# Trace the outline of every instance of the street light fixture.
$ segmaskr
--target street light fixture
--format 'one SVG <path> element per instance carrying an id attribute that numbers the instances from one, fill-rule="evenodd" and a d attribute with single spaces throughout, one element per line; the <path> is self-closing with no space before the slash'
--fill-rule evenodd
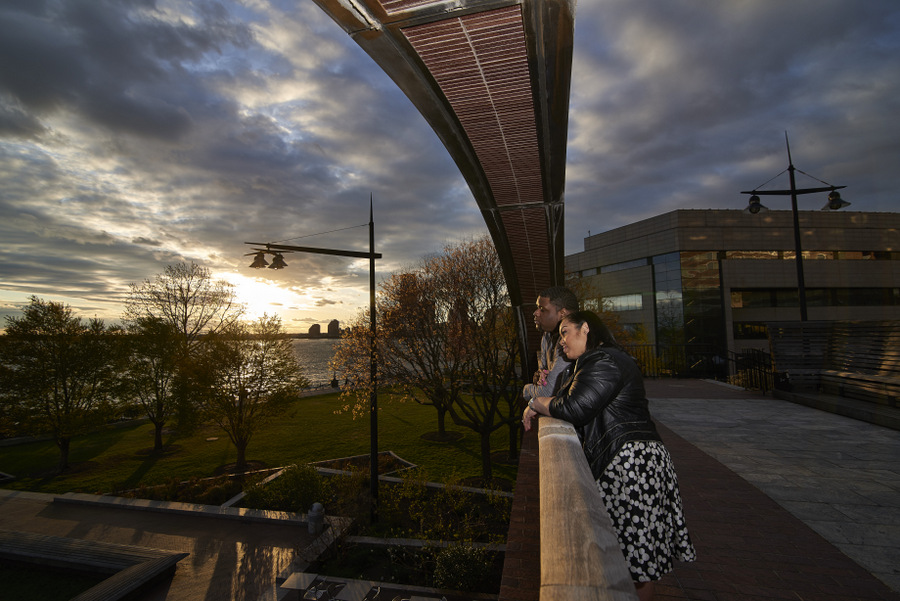
<path id="1" fill-rule="evenodd" d="M 266 252 L 261 250 L 252 253 L 248 253 L 248 255 L 254 255 L 254 259 L 250 266 L 252 268 L 263 268 L 269 265 L 269 264 L 265 257 Z"/>
<path id="2" fill-rule="evenodd" d="M 272 262 L 268 268 L 271 269 L 282 269 L 287 266 L 287 265 L 281 253 L 272 253 L 274 254 Z"/>
<path id="3" fill-rule="evenodd" d="M 800 307 L 800 315 L 801 321 L 807 321 L 807 304 L 803 266 L 801 240 L 797 202 L 797 196 L 804 194 L 828 192 L 828 200 L 822 210 L 838 210 L 851 204 L 843 200 L 837 190 L 845 188 L 847 186 L 834 186 L 801 171 L 805 175 L 823 183 L 826 187 L 796 189 L 795 174 L 796 169 L 792 163 L 788 137 L 785 131 L 785 135 L 789 164 L 787 170 L 789 174 L 790 190 L 762 190 L 742 191 L 741 194 L 751 194 L 748 206 L 745 210 L 753 215 L 768 210 L 761 202 L 759 196 L 763 195 L 784 196 L 789 195 L 791 200 L 795 246 L 795 261 L 797 269 L 798 292 Z"/>
<path id="4" fill-rule="evenodd" d="M 370 342 L 370 491 L 372 498 L 371 518 L 373 522 L 377 521 L 378 493 L 377 386 L 375 287 L 375 260 L 382 258 L 382 254 L 374 252 L 373 200 L 370 196 L 369 242 L 370 246 L 369 252 L 295 246 L 272 243 L 244 242 L 255 247 L 253 252 L 247 255 L 256 255 L 250 267 L 259 268 L 281 269 L 287 266 L 282 253 L 300 252 L 369 259 Z M 272 265 L 268 264 L 265 259 L 266 254 L 273 254 Z"/>

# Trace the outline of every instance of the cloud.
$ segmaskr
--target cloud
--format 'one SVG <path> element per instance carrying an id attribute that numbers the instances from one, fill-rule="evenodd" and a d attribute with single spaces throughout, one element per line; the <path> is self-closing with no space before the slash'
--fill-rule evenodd
<path id="1" fill-rule="evenodd" d="M 873 203 L 859 206 L 859 210 L 891 210 L 887 198 L 872 198 L 872 177 L 893 179 L 884 162 L 898 157 L 898 129 L 890 115 L 896 112 L 900 73 L 893 67 L 900 33 L 900 16 L 896 3 L 875 1 L 862 5 L 841 1 L 801 1 L 778 7 L 766 2 L 749 1 L 713 4 L 683 1 L 643 4 L 615 0 L 578 5 L 567 187 L 567 224 L 590 225 L 594 233 L 677 208 L 739 208 L 743 202 L 737 191 L 762 183 L 787 166 L 783 132 L 790 133 L 794 161 L 798 167 L 826 179 L 832 178 Z M 861 173 L 860 166 L 866 159 L 881 163 L 880 173 Z M 581 232 L 567 236 L 567 251 L 579 250 Z"/>
<path id="2" fill-rule="evenodd" d="M 368 303 L 368 261 L 311 254 L 288 255 L 289 269 L 250 271 L 247 240 L 368 251 L 369 198 L 374 198 L 378 277 L 487 229 L 461 174 L 425 120 L 380 68 L 312 2 L 256 1 L 38 0 L 5 2 L 0 13 L 0 205 L 0 303 L 17 306 L 31 294 L 64 298 L 82 312 L 114 316 L 131 282 L 139 282 L 180 261 L 196 261 L 218 274 L 268 281 L 297 300 L 280 300 L 286 324 L 305 314 L 314 324 L 347 317 Z M 783 132 L 788 131 L 797 168 L 846 188 L 845 196 L 858 210 L 894 210 L 900 176 L 894 168 L 900 154 L 900 75 L 895 62 L 900 43 L 900 7 L 895 0 L 799 0 L 786 4 L 755 0 L 701 4 L 686 0 L 646 3 L 606 0 L 577 5 L 566 189 L 566 251 L 581 251 L 584 236 L 678 208 L 740 208 L 746 200 L 738 192 L 762 183 L 787 167 Z"/>

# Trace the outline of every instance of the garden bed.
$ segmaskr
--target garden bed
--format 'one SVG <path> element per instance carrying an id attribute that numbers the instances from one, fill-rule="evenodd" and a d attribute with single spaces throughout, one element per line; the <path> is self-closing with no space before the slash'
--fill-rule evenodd
<path id="1" fill-rule="evenodd" d="M 504 553 L 475 547 L 463 546 L 448 550 L 435 546 L 388 544 L 374 544 L 347 542 L 342 544 L 324 559 L 312 563 L 306 570 L 322 576 L 468 592 L 494 594 L 499 593 L 503 567 Z"/>
<path id="2" fill-rule="evenodd" d="M 317 462 L 310 464 L 317 468 L 333 470 L 341 472 L 361 472 L 369 475 L 371 455 L 357 455 L 354 456 Z M 418 466 L 401 458 L 391 451 L 382 451 L 377 454 L 379 476 L 393 475 Z"/>

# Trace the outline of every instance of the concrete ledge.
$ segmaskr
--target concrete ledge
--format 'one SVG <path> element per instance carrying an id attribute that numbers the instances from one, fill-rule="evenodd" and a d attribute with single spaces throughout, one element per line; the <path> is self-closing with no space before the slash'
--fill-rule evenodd
<path id="1" fill-rule="evenodd" d="M 578 435 L 571 423 L 548 417 L 538 419 L 540 499 L 540 528 L 541 568 L 540 601 L 637 601 L 637 595 L 616 534 L 588 465 Z"/>
<path id="2" fill-rule="evenodd" d="M 226 518 L 245 522 L 268 523 L 290 523 L 294 525 L 299 525 L 307 523 L 306 514 L 301 514 L 286 512 L 240 508 L 173 502 L 126 498 L 108 495 L 93 495 L 81 493 L 67 493 L 53 497 L 53 503 L 116 507 L 134 510 L 151 511 L 206 517 Z"/>

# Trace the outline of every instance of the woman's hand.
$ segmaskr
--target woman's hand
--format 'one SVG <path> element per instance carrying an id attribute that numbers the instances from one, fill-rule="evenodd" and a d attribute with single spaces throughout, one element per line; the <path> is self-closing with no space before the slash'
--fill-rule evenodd
<path id="1" fill-rule="evenodd" d="M 549 404 L 553 397 L 538 397 L 533 399 L 529 402 L 529 406 L 523 413 L 522 423 L 526 432 L 530 430 L 532 426 L 532 420 L 542 414 L 545 415 L 549 415 Z"/>
<path id="2" fill-rule="evenodd" d="M 522 421 L 524 429 L 527 433 L 531 428 L 532 419 L 536 418 L 538 414 L 530 408 L 526 408 L 523 413 L 523 417 Z"/>

